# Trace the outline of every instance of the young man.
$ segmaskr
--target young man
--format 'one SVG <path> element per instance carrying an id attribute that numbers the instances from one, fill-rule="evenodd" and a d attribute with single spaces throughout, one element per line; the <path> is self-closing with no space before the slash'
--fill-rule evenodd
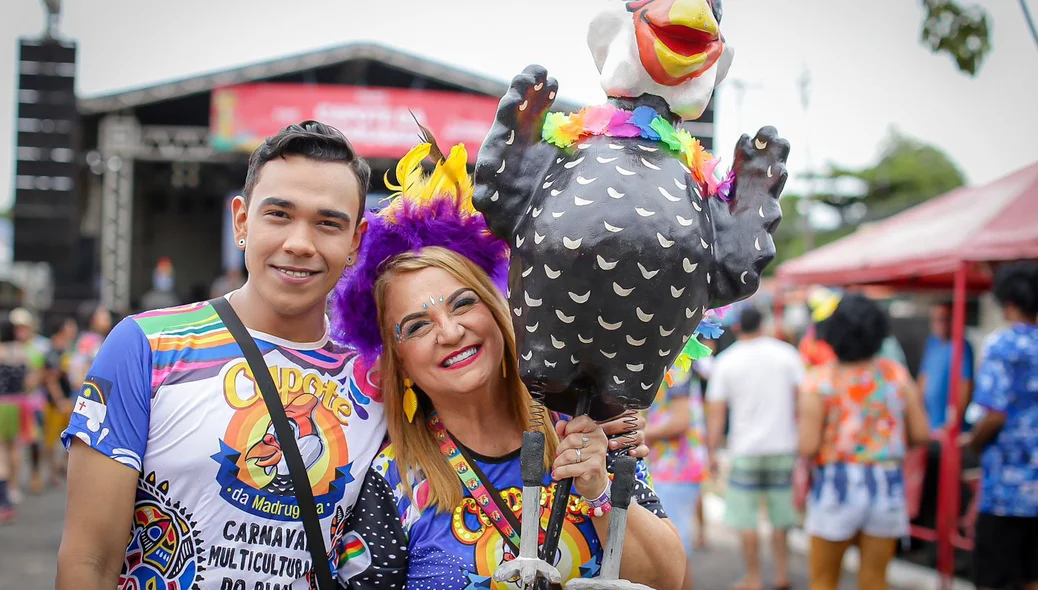
<path id="1" fill-rule="evenodd" d="M 978 374 L 976 400 L 986 413 L 965 438 L 966 445 L 976 452 L 982 452 L 981 498 L 976 526 L 974 561 L 974 583 L 982 590 L 1012 587 L 1034 590 L 1038 587 L 1038 262 L 1024 262 L 1000 268 L 996 274 L 994 292 L 1011 327 L 990 337 Z"/>
<path id="2" fill-rule="evenodd" d="M 731 424 L 727 450 L 732 464 L 726 496 L 725 522 L 740 532 L 747 572 L 743 579 L 732 588 L 755 590 L 763 587 L 760 570 L 758 528 L 758 509 L 762 499 L 766 500 L 768 516 L 773 528 L 776 588 L 789 588 L 787 532 L 795 523 L 792 493 L 792 474 L 798 442 L 795 413 L 798 387 L 804 377 L 804 368 L 797 350 L 791 345 L 762 333 L 762 313 L 752 307 L 741 310 L 736 328 L 738 341 L 720 354 L 714 364 L 707 389 L 708 444 L 713 463 L 725 429 L 726 411 L 731 411 Z"/>
<path id="3" fill-rule="evenodd" d="M 202 303 L 145 313 L 122 320 L 106 338 L 75 401 L 71 422 L 62 438 L 69 450 L 67 514 L 57 567 L 57 590 L 102 590 L 140 588 L 309 589 L 313 569 L 290 475 L 267 410 L 242 353 L 210 304 Z M 244 251 L 249 278 L 242 288 L 227 295 L 231 305 L 253 336 L 274 379 L 312 484 L 329 559 L 318 567 L 334 567 L 346 558 L 345 521 L 370 463 L 385 434 L 383 411 L 365 368 L 352 355 L 329 340 L 325 300 L 347 266 L 354 263 L 365 225 L 362 214 L 371 170 L 339 131 L 309 120 L 268 138 L 251 156 L 243 194 L 233 201 L 235 240 Z"/>

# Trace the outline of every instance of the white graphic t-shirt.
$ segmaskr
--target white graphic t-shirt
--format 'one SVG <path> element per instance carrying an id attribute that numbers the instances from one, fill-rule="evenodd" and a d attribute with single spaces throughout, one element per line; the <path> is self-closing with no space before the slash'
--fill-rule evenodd
<path id="1" fill-rule="evenodd" d="M 74 436 L 109 457 L 140 472 L 136 504 L 119 588 L 264 590 L 309 589 L 312 566 L 288 468 L 264 402 L 241 351 L 211 305 L 203 303 L 139 314 L 121 322 L 106 339 L 76 400 L 70 425 L 61 438 L 67 447 Z M 330 565 L 335 572 L 350 558 L 346 522 L 367 470 L 385 435 L 383 409 L 372 371 L 358 356 L 327 340 L 301 345 L 252 331 L 276 385 L 307 468 L 321 520 Z"/>

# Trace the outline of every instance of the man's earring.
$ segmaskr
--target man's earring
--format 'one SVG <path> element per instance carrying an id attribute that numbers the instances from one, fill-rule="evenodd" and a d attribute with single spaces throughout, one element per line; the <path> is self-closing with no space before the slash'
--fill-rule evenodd
<path id="1" fill-rule="evenodd" d="M 242 238 L 237 241 L 239 248 L 244 248 L 246 244 L 246 240 L 243 238 Z"/>

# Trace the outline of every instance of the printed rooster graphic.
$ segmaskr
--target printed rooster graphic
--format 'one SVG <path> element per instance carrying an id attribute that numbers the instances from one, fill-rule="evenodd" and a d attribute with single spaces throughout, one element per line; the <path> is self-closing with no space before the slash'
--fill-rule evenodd
<path id="1" fill-rule="evenodd" d="M 288 420 L 293 432 L 305 466 L 309 470 L 320 460 L 325 450 L 318 428 L 312 416 L 319 404 L 318 398 L 311 394 L 302 394 L 295 398 L 285 409 Z M 262 490 L 279 495 L 291 494 L 294 489 L 287 463 L 284 458 L 281 446 L 276 436 L 273 424 L 270 424 L 262 439 L 251 446 L 245 457 L 246 461 L 255 461 L 257 466 L 262 467 L 267 475 L 273 475 L 272 479 Z"/>
<path id="2" fill-rule="evenodd" d="M 616 5 L 594 18 L 587 39 L 610 103 L 545 123 L 559 86 L 541 66 L 530 66 L 514 80 L 500 104 L 495 123 L 479 151 L 473 205 L 485 215 L 490 229 L 511 245 L 509 299 L 523 382 L 553 410 L 573 414 L 580 399 L 590 398 L 593 419 L 611 417 L 628 408 L 641 409 L 650 406 L 665 374 L 680 354 L 708 309 L 721 307 L 754 294 L 762 272 L 776 255 L 772 236 L 782 216 L 778 198 L 786 179 L 787 144 L 771 126 L 738 141 L 726 194 L 720 194 L 712 160 L 680 125 L 701 115 L 731 62 L 732 51 L 720 34 L 721 0 L 639 0 Z"/>

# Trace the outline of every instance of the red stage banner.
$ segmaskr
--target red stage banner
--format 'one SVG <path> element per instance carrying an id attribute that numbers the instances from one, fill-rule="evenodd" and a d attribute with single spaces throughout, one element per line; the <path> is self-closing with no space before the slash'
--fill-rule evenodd
<path id="1" fill-rule="evenodd" d="M 445 150 L 457 143 L 465 143 L 471 161 L 475 160 L 476 154 L 493 121 L 499 99 L 456 92 L 351 86 L 296 84 L 247 84 L 216 89 L 212 94 L 211 113 L 211 144 L 216 151 L 239 151 L 252 152 L 264 139 L 287 125 L 309 119 L 317 120 L 335 127 L 343 132 L 362 156 L 369 158 L 399 158 L 419 141 L 419 130 L 412 115 L 433 132 L 439 145 Z"/>

